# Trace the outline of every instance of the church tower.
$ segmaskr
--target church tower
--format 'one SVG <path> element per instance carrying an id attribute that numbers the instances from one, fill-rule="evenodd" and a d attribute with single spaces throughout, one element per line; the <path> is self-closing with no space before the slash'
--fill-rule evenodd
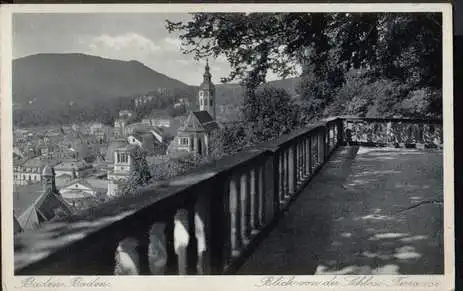
<path id="1" fill-rule="evenodd" d="M 205 67 L 205 71 L 203 75 L 203 81 L 199 88 L 199 105 L 200 111 L 207 111 L 215 121 L 216 118 L 215 101 L 215 87 L 211 80 L 211 76 L 208 60 Z"/>

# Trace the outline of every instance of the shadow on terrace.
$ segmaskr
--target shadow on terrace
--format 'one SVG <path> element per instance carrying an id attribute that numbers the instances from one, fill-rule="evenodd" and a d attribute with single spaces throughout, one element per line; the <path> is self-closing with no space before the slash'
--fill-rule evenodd
<path id="1" fill-rule="evenodd" d="M 39 230 L 21 233 L 15 236 L 15 275 L 68 275 L 257 274 L 443 274 L 442 204 L 443 200 L 442 167 L 442 123 L 437 120 L 333 118 L 228 158 L 216 162 L 190 174 L 161 185 L 154 185 L 129 196 L 108 203 L 80 215 L 44 224 Z"/>

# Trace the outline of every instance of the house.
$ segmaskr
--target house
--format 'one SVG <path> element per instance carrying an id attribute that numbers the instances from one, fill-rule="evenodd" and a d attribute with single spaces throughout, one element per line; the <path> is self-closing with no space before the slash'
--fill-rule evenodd
<path id="1" fill-rule="evenodd" d="M 56 177 L 60 177 L 62 175 L 66 175 L 71 176 L 75 178 L 85 177 L 86 176 L 93 172 L 93 166 L 83 160 L 66 160 L 68 161 L 64 161 L 59 164 L 55 166 L 55 169 Z"/>
<path id="2" fill-rule="evenodd" d="M 152 101 L 154 97 L 150 95 L 144 95 L 142 96 L 137 97 L 134 99 L 134 103 L 136 107 L 142 106 Z"/>
<path id="3" fill-rule="evenodd" d="M 55 177 L 55 182 L 58 189 L 60 189 L 65 186 L 69 184 L 71 181 L 75 179 L 74 175 L 72 175 L 65 173 L 67 174 L 62 174 L 58 176 Z"/>
<path id="4" fill-rule="evenodd" d="M 21 161 L 16 160 L 13 166 L 13 176 L 14 184 L 19 185 L 24 185 L 36 183 L 40 183 L 41 179 L 42 179 L 41 174 L 46 165 L 53 166 L 58 165 L 59 161 L 57 160 L 50 159 L 40 156 L 39 157 L 35 157 L 27 160 Z"/>
<path id="5" fill-rule="evenodd" d="M 56 137 L 54 138 L 47 137 L 47 138 L 40 140 L 37 147 L 40 155 L 46 158 L 53 159 L 59 159 L 61 158 L 60 153 L 60 149 L 58 145 L 58 140 Z"/>
<path id="6" fill-rule="evenodd" d="M 61 195 L 66 202 L 76 208 L 80 210 L 85 209 L 103 202 L 106 200 L 107 188 L 107 182 L 108 181 L 94 178 L 85 178 L 83 179 L 77 179 L 72 181 L 67 185 L 61 188 L 60 191 Z"/>
<path id="7" fill-rule="evenodd" d="M 169 155 L 176 156 L 181 156 L 187 154 L 193 154 L 206 155 L 209 151 L 209 139 L 215 130 L 219 129 L 219 126 L 216 121 L 212 119 L 211 115 L 206 111 L 197 111 L 190 113 L 184 125 L 177 130 L 177 135 L 170 144 L 167 151 Z"/>
<path id="8" fill-rule="evenodd" d="M 133 118 L 133 112 L 132 112 L 128 110 L 123 110 L 119 112 L 119 118 L 115 120 L 114 125 L 114 132 L 113 132 L 116 137 L 122 137 L 126 136 L 127 132 L 126 131 L 126 126 L 132 122 Z"/>
<path id="9" fill-rule="evenodd" d="M 137 146 L 126 143 L 120 146 L 113 149 L 113 159 L 114 163 L 112 169 L 108 170 L 108 182 L 107 197 L 113 197 L 117 195 L 120 188 L 120 185 L 127 182 L 133 170 L 133 162 L 132 153 Z"/>
<path id="10" fill-rule="evenodd" d="M 106 165 L 106 169 L 110 170 L 114 167 L 115 159 L 115 153 L 118 148 L 122 148 L 128 145 L 129 144 L 126 138 L 117 138 L 117 139 L 111 140 L 108 146 L 106 153 L 104 157 L 104 164 Z"/>
<path id="11" fill-rule="evenodd" d="M 153 127 L 169 127 L 171 126 L 172 118 L 166 115 L 168 114 L 161 112 L 160 113 L 157 109 L 156 111 L 154 111 L 146 117 L 142 119 L 141 123 L 145 124 L 146 126 Z"/>
<path id="12" fill-rule="evenodd" d="M 100 147 L 106 146 L 104 144 L 100 144 L 98 137 L 90 135 L 85 135 L 80 132 L 65 136 L 62 140 L 58 143 L 62 153 L 61 160 L 71 159 L 76 160 L 91 160 L 96 157 Z"/>
<path id="13" fill-rule="evenodd" d="M 40 194 L 36 200 L 18 217 L 18 221 L 22 229 L 36 229 L 42 223 L 59 217 L 72 215 L 76 210 L 64 200 L 56 187 L 55 180 L 55 175 L 53 167 L 45 166 L 41 174 L 43 180 L 41 180 L 43 188 Z"/>
<path id="14" fill-rule="evenodd" d="M 147 125 L 147 124 L 142 122 L 138 122 L 136 123 L 132 123 L 126 126 L 126 134 L 129 135 L 134 133 L 135 132 L 146 131 L 150 129 L 151 127 L 151 125 Z"/>
<path id="15" fill-rule="evenodd" d="M 111 128 L 108 126 L 101 123 L 94 123 L 90 125 L 90 135 L 94 137 L 96 137 L 95 138 L 99 144 L 103 144 L 107 142 L 111 133 Z"/>
<path id="16" fill-rule="evenodd" d="M 190 101 L 186 98 L 179 98 L 177 102 L 174 105 L 175 109 L 176 108 L 182 107 L 189 108 L 191 105 Z"/>
<path id="17" fill-rule="evenodd" d="M 142 132 L 144 131 L 136 132 L 132 133 L 134 134 L 129 135 L 127 139 L 130 144 L 136 145 L 140 147 L 145 150 L 145 151 L 148 156 L 155 155 L 164 155 L 167 148 L 167 144 L 165 143 L 165 139 L 160 130 L 153 129 L 153 130 Z"/>

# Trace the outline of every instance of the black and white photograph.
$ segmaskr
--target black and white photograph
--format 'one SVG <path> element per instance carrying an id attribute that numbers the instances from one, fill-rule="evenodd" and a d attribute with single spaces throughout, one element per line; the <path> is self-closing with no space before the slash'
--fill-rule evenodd
<path id="1" fill-rule="evenodd" d="M 100 10 L 77 12 L 71 10 L 10 12 L 11 39 L 8 65 L 2 58 L 2 69 L 9 68 L 10 91 L 2 91 L 2 120 L 2 143 L 2 222 L 7 216 L 12 230 L 2 234 L 12 247 L 1 250 L 11 257 L 6 277 L 17 278 L 18 288 L 101 287 L 106 279 L 125 275 L 144 276 L 185 275 L 258 275 L 254 287 L 297 286 L 321 287 L 297 276 L 333 278 L 325 287 L 375 287 L 377 275 L 397 276 L 379 287 L 444 289 L 430 279 L 451 273 L 452 247 L 447 244 L 450 224 L 446 215 L 454 210 L 445 193 L 452 190 L 453 172 L 449 170 L 452 147 L 452 122 L 446 114 L 452 109 L 447 70 L 448 51 L 449 5 L 436 5 L 427 10 L 381 9 L 321 11 L 316 9 L 272 10 L 194 9 L 186 11 L 156 10 L 152 3 L 149 10 Z M 423 286 L 412 275 L 425 275 Z M 63 283 L 61 275 L 77 278 Z"/>

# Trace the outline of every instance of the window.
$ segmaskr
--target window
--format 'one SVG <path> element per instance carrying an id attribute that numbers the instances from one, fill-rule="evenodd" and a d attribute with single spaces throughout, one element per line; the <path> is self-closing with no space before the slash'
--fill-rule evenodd
<path id="1" fill-rule="evenodd" d="M 128 154 L 126 153 L 118 153 L 117 156 L 117 163 L 128 163 Z"/>
<path id="2" fill-rule="evenodd" d="M 199 97 L 203 97 L 204 96 L 204 92 L 203 91 L 199 91 Z"/>
<path id="3" fill-rule="evenodd" d="M 210 106 L 213 106 L 213 101 L 214 100 L 210 99 Z"/>
<path id="4" fill-rule="evenodd" d="M 180 137 L 179 140 L 179 144 L 182 145 L 188 145 L 189 143 L 189 139 L 186 137 Z"/>

